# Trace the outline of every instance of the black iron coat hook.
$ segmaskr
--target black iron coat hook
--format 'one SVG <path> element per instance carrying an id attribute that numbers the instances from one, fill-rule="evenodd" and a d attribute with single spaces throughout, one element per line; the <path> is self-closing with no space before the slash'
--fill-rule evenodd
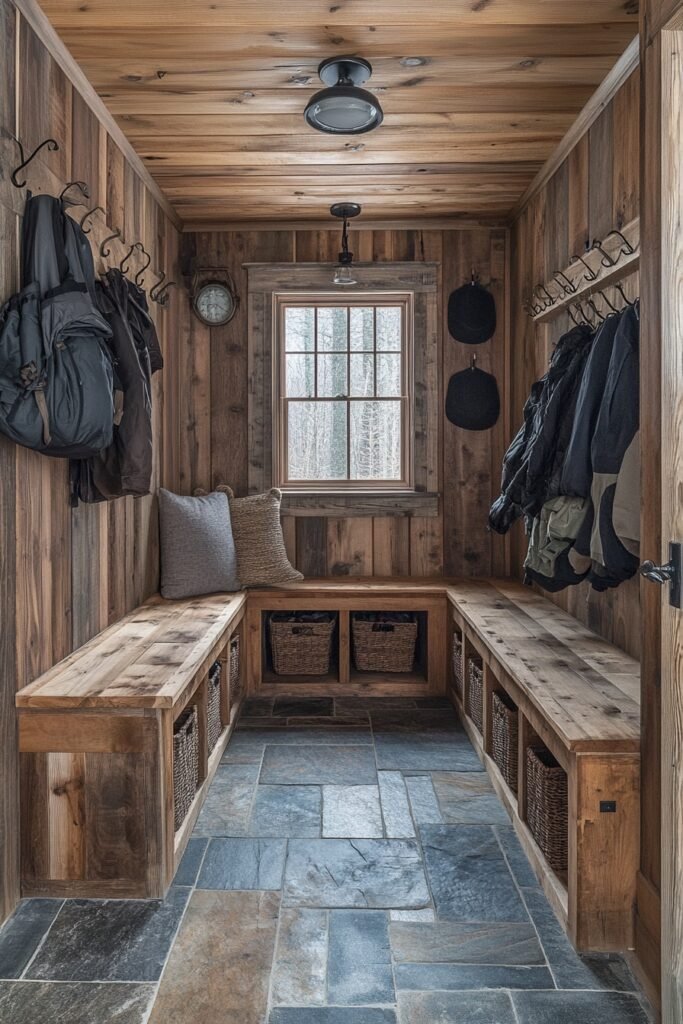
<path id="1" fill-rule="evenodd" d="M 81 193 L 84 198 L 89 199 L 90 197 L 89 189 L 87 183 L 83 181 L 70 181 L 65 186 L 59 196 L 59 200 L 63 200 L 67 192 L 76 187 Z"/>
<path id="2" fill-rule="evenodd" d="M 151 262 L 151 256 L 145 249 L 142 243 L 137 243 L 140 250 L 147 258 L 146 262 L 136 274 L 134 279 L 136 284 L 141 288 L 144 280 L 143 276 Z"/>
<path id="3" fill-rule="evenodd" d="M 85 223 L 88 218 L 95 214 L 98 210 L 104 212 L 104 208 L 98 205 L 90 210 L 88 210 L 80 220 L 80 226 L 84 233 L 84 234 L 88 234 L 93 229 L 85 227 Z"/>
<path id="4" fill-rule="evenodd" d="M 127 269 L 124 269 L 128 263 L 131 257 L 135 250 L 141 248 L 141 244 L 142 243 L 138 242 L 133 243 L 128 251 L 119 264 L 119 268 L 121 272 L 125 274 L 127 273 Z"/>
<path id="5" fill-rule="evenodd" d="M 602 248 L 602 240 L 598 239 L 594 239 L 591 249 L 599 252 L 602 256 L 601 263 L 603 267 L 612 267 L 617 265 L 617 261 L 612 259 L 610 255 Z"/>
<path id="6" fill-rule="evenodd" d="M 572 255 L 570 262 L 574 263 L 579 260 L 582 263 L 586 271 L 584 275 L 584 279 L 587 283 L 597 279 L 597 275 L 591 266 L 579 255 Z"/>
<path id="7" fill-rule="evenodd" d="M 162 271 L 159 276 L 158 280 L 152 287 L 149 292 L 149 298 L 153 301 L 158 302 L 157 295 L 163 283 L 166 278 L 166 272 Z"/>
<path id="8" fill-rule="evenodd" d="M 100 254 L 102 258 L 106 258 L 110 256 L 111 250 L 106 247 L 107 243 L 115 239 L 121 239 L 121 229 L 117 228 L 111 235 L 106 237 L 102 242 L 100 246 Z"/>
<path id="9" fill-rule="evenodd" d="M 46 147 L 53 152 L 59 151 L 59 145 L 55 139 L 49 138 L 40 143 L 31 153 L 27 158 L 21 141 L 17 138 L 13 139 L 17 144 L 19 148 L 21 158 L 21 162 L 12 172 L 10 178 L 13 185 L 18 188 L 22 188 L 27 184 L 26 180 L 19 181 L 17 175 L 28 166 L 42 149 Z"/>
<path id="10" fill-rule="evenodd" d="M 620 250 L 620 254 L 625 256 L 634 254 L 636 250 L 632 244 L 627 240 L 621 231 L 617 229 L 613 229 L 606 237 L 605 242 L 610 236 L 615 235 L 619 237 L 623 243 Z"/>
<path id="11" fill-rule="evenodd" d="M 167 306 L 168 298 L 168 291 L 171 287 L 176 286 L 176 281 L 170 281 L 159 291 L 157 293 L 155 301 L 163 307 Z"/>

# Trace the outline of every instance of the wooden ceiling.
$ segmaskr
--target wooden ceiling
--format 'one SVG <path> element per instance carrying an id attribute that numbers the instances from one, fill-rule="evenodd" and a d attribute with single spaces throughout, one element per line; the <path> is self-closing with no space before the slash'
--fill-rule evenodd
<path id="1" fill-rule="evenodd" d="M 186 224 L 329 220 L 330 203 L 349 199 L 363 204 L 364 221 L 402 222 L 430 218 L 496 218 L 506 216 L 637 31 L 637 0 L 283 0 L 41 0 L 42 8 Z M 304 125 L 303 111 L 308 97 L 321 86 L 316 72 L 320 59 L 354 53 L 369 59 L 375 68 L 369 87 L 376 92 L 386 114 L 383 126 L 366 136 L 327 137 Z M 405 63 L 407 58 L 420 58 L 418 66 Z"/>

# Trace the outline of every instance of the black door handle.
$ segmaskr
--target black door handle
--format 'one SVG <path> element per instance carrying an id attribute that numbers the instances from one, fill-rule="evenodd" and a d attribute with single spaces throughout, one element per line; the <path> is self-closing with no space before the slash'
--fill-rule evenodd
<path id="1" fill-rule="evenodd" d="M 640 574 L 652 582 L 662 585 L 671 581 L 675 577 L 677 570 L 675 564 L 671 561 L 663 565 L 656 565 L 652 560 L 647 560 L 642 563 L 639 570 Z"/>
<path id="2" fill-rule="evenodd" d="M 651 560 L 647 560 L 642 563 L 639 569 L 640 574 L 650 581 L 661 585 L 669 584 L 669 602 L 672 607 L 681 608 L 681 543 L 669 543 L 669 561 L 661 566 Z"/>

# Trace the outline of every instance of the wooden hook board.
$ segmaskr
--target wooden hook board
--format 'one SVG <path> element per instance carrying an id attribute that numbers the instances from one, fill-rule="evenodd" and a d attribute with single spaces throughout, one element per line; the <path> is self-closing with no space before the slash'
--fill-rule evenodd
<path id="1" fill-rule="evenodd" d="M 582 254 L 582 258 L 596 276 L 594 280 L 589 280 L 587 267 L 578 258 L 543 285 L 536 286 L 535 293 L 543 287 L 555 298 L 554 302 L 532 317 L 534 323 L 542 323 L 550 321 L 577 301 L 618 282 L 627 277 L 638 269 L 640 256 L 640 233 L 639 218 L 636 218 L 619 230 L 635 252 L 624 254 L 624 240 L 617 234 L 609 234 L 601 244 L 603 253 L 594 248 Z M 557 278 L 563 276 L 567 279 L 564 283 L 565 287 L 573 286 L 575 291 L 568 295 Z M 605 266 L 603 252 L 614 262 L 614 265 Z M 532 301 L 541 301 L 540 296 L 535 294 Z"/>

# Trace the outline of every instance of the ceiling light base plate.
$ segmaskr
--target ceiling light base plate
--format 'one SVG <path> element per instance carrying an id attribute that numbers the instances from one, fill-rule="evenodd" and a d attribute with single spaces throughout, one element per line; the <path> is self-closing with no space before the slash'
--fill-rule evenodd
<path id="1" fill-rule="evenodd" d="M 341 202 L 333 204 L 330 208 L 331 215 L 339 219 L 351 219 L 358 216 L 361 212 L 361 207 L 359 204 L 351 202 Z"/>
<path id="2" fill-rule="evenodd" d="M 372 68 L 369 62 L 361 58 L 353 57 L 333 57 L 325 60 L 320 64 L 318 69 L 319 77 L 326 86 L 334 86 L 343 80 L 357 87 L 368 81 L 372 73 Z"/>

